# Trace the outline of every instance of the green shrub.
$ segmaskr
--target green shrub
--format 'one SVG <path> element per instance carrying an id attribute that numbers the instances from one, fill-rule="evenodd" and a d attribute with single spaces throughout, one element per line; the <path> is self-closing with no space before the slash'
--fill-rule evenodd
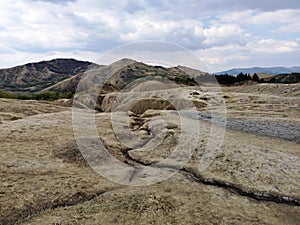
<path id="1" fill-rule="evenodd" d="M 7 98 L 25 100 L 49 100 L 51 101 L 59 99 L 68 98 L 68 99 L 73 98 L 74 94 L 75 93 L 69 92 L 63 92 L 51 91 L 35 93 L 13 93 L 0 90 L 0 98 Z"/>
<path id="2" fill-rule="evenodd" d="M 0 90 L 0 98 L 14 98 L 14 95 L 12 93 Z"/>

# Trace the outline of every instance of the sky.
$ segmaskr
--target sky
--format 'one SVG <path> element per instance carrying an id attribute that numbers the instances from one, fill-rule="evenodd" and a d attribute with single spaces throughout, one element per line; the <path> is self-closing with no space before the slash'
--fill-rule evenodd
<path id="1" fill-rule="evenodd" d="M 0 68 L 6 68 L 26 63 L 57 58 L 73 58 L 95 62 L 106 53 L 119 46 L 149 40 L 166 41 L 183 47 L 195 54 L 213 73 L 231 68 L 261 66 L 265 67 L 278 66 L 300 66 L 300 0 L 292 0 L 183 0 L 82 0 L 8 0 L 0 2 Z"/>

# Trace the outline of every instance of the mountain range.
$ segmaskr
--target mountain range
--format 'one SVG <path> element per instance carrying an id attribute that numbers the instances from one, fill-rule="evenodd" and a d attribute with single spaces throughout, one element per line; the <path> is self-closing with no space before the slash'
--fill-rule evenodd
<path id="1" fill-rule="evenodd" d="M 223 74 L 236 75 L 237 75 L 240 73 L 247 73 L 249 74 L 260 73 L 272 75 L 282 74 L 293 73 L 297 72 L 298 74 L 300 71 L 300 66 L 296 66 L 292 67 L 261 67 L 243 68 L 234 68 L 232 69 L 214 73 L 217 75 Z"/>
<path id="2" fill-rule="evenodd" d="M 5 69 L 0 69 L 0 89 L 8 91 L 17 91 L 34 92 L 39 91 L 45 88 L 55 84 L 61 81 L 76 75 L 81 74 L 93 65 L 96 65 L 90 62 L 82 61 L 73 59 L 55 59 L 48 61 L 43 61 L 35 63 L 30 63 L 23 65 Z"/>
<path id="3" fill-rule="evenodd" d="M 120 90 L 138 78 L 166 79 L 182 85 L 195 85 L 196 83 L 193 77 L 199 76 L 203 74 L 207 75 L 207 73 L 181 66 L 168 68 L 165 68 L 161 66 L 155 66 L 149 65 L 129 59 L 122 59 L 107 66 L 99 65 L 90 62 L 80 61 L 73 59 L 54 59 L 54 60 L 31 63 L 6 69 L 0 69 L 0 90 L 15 92 L 31 92 L 48 91 L 71 92 L 75 92 L 78 84 L 85 74 L 86 71 L 97 71 L 92 81 L 88 84 L 96 84 L 104 76 L 107 70 L 111 72 L 112 68 L 118 68 L 107 82 L 106 81 L 103 91 L 110 92 Z M 97 70 L 95 69 L 102 67 L 102 70 Z"/>
<path id="4" fill-rule="evenodd" d="M 122 59 L 109 65 L 100 65 L 86 61 L 81 61 L 74 59 L 52 59 L 54 60 L 32 63 L 5 69 L 0 69 L 0 90 L 12 92 L 30 92 L 34 93 L 44 91 L 70 92 L 74 93 L 80 81 L 85 75 L 85 71 L 97 71 L 92 81 L 90 79 L 89 84 L 97 84 L 107 72 L 111 73 L 112 69 L 115 69 L 103 88 L 103 92 L 110 93 L 110 92 L 119 91 L 137 79 L 141 78 L 150 79 L 162 79 L 172 81 L 180 85 L 196 85 L 196 81 L 201 83 L 214 82 L 215 78 L 211 74 L 194 69 L 182 66 L 167 68 L 160 66 L 149 65 L 129 59 Z M 300 67 L 292 67 L 288 68 L 282 67 L 263 68 L 257 67 L 236 69 L 221 72 L 216 74 L 222 74 L 226 73 L 235 75 L 241 72 L 253 74 L 258 73 L 260 79 L 263 78 L 268 82 L 273 78 L 272 82 L 283 83 L 295 83 L 299 82 L 300 78 L 299 74 L 283 74 L 285 73 L 300 72 Z M 280 75 L 271 75 L 273 74 L 282 74 Z M 103 68 L 100 70 L 96 69 Z"/>

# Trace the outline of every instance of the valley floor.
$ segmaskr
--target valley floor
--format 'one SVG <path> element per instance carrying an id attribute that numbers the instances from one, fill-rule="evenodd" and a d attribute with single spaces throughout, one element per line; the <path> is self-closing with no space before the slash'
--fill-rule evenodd
<path id="1" fill-rule="evenodd" d="M 207 110 L 203 109 L 195 119 L 187 109 L 183 114 L 186 122 L 199 125 L 200 131 L 193 154 L 188 162 L 172 177 L 152 185 L 138 186 L 128 186 L 110 181 L 95 172 L 83 159 L 75 141 L 72 123 L 72 110 L 61 102 L 46 102 L 0 99 L 0 224 L 170 224 L 300 224 L 300 162 L 299 139 L 300 134 L 299 84 L 287 87 L 283 85 L 275 88 L 258 85 L 244 88 L 232 87 L 223 89 L 229 122 L 220 148 L 210 166 L 204 171 L 198 171 L 199 163 L 206 152 L 210 139 L 211 121 Z M 178 145 L 178 139 L 182 132 L 186 132 L 186 146 L 194 141 L 193 130 L 182 131 L 178 114 L 171 110 L 149 110 L 142 114 L 138 115 L 127 112 L 114 112 L 115 121 L 112 127 L 111 113 L 97 113 L 95 119 L 99 136 L 108 150 L 116 159 L 136 169 L 124 171 L 128 182 L 143 178 L 140 168 L 146 165 L 155 168 L 156 164 L 166 158 Z M 167 162 L 159 166 L 163 169 L 172 169 L 174 165 Z M 129 128 L 133 138 L 122 141 L 129 133 L 125 128 Z M 157 137 L 163 137 L 163 141 L 158 143 L 150 142 Z M 117 135 L 113 128 L 118 128 Z"/>

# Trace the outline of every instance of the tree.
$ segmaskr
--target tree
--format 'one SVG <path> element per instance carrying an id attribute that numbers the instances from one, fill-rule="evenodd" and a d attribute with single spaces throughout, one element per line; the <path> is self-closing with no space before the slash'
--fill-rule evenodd
<path id="1" fill-rule="evenodd" d="M 252 79 L 254 81 L 255 81 L 259 82 L 259 78 L 257 74 L 255 73 L 254 72 Z"/>

